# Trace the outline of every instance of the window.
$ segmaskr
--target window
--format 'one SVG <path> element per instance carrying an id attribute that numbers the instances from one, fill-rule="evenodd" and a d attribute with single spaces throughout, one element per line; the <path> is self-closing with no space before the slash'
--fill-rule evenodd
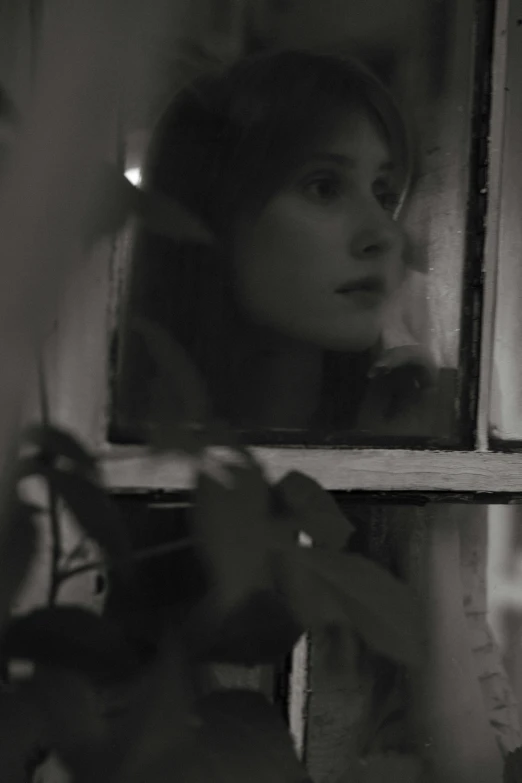
<path id="1" fill-rule="evenodd" d="M 266 443 L 257 448 L 269 471 L 277 475 L 296 463 L 322 481 L 328 489 L 508 493 L 519 491 L 519 458 L 515 453 L 505 454 L 489 446 L 489 386 L 492 362 L 497 229 L 500 206 L 500 172 L 509 170 L 511 161 L 505 157 L 502 142 L 504 111 L 505 51 L 498 47 L 507 40 L 498 33 L 493 75 L 493 97 L 488 196 L 489 203 L 483 289 L 472 285 L 474 300 L 466 290 L 462 317 L 460 297 L 465 273 L 464 234 L 465 220 L 483 221 L 476 199 L 479 177 L 485 178 L 477 148 L 484 149 L 485 126 L 477 139 L 477 115 L 487 101 L 487 89 L 480 93 L 482 103 L 471 112 L 473 70 L 469 68 L 466 92 L 460 84 L 460 103 L 457 97 L 447 112 L 452 116 L 467 117 L 461 128 L 460 194 L 451 189 L 459 209 L 438 212 L 438 221 L 446 215 L 449 222 L 431 230 L 434 236 L 456 244 L 437 249 L 435 259 L 443 265 L 451 256 L 450 282 L 430 281 L 430 285 L 438 288 L 434 295 L 452 309 L 444 321 L 453 324 L 466 323 L 465 334 L 457 339 L 453 326 L 445 362 L 461 373 L 459 442 L 450 442 L 449 447 L 430 450 L 430 442 L 415 442 L 413 451 L 407 438 L 381 441 L 378 448 L 371 448 L 371 441 L 356 443 L 357 448 L 331 448 L 327 440 L 315 442 L 312 448 L 296 448 L 295 438 L 288 446 Z M 186 467 L 173 460 L 153 459 L 137 445 L 111 444 L 107 439 L 113 359 L 110 336 L 117 326 L 127 281 L 121 264 L 129 259 L 129 235 L 123 236 L 114 260 L 108 261 L 106 251 L 98 253 L 73 283 L 69 301 L 76 303 L 63 316 L 57 341 L 61 358 L 57 398 L 63 419 L 84 430 L 105 453 L 107 476 L 112 486 L 171 489 L 188 487 L 189 477 Z M 470 49 L 458 51 L 464 62 L 478 65 L 470 43 L 472 31 L 482 67 L 488 51 L 490 23 L 481 4 L 476 18 L 472 2 L 459 15 L 461 41 L 466 39 Z M 474 223 L 468 225 L 468 260 L 475 253 L 475 282 L 481 278 L 481 238 Z M 448 305 L 449 290 L 457 287 L 460 293 Z M 94 368 L 87 380 L 81 370 L 85 365 Z M 447 192 L 441 185 L 437 196 L 442 204 Z M 480 312 L 484 315 L 482 338 L 479 346 Z M 464 211 L 469 196 L 471 215 Z M 462 220 L 461 228 L 456 227 L 453 220 Z M 442 322 L 437 333 L 442 341 Z M 475 136 L 471 141 L 472 117 Z M 477 389 L 480 353 L 480 383 Z M 488 76 L 479 71 L 482 81 Z M 471 167 L 468 156 L 471 146 Z"/>
<path id="2" fill-rule="evenodd" d="M 487 504 L 492 531 L 499 507 L 511 523 L 517 516 L 511 505 L 522 497 L 522 457 L 520 453 L 518 343 L 517 274 L 518 228 L 517 222 L 519 153 L 517 148 L 522 90 L 517 80 L 521 6 L 518 1 L 394 3 L 307 3 L 247 3 L 220 28 L 214 42 L 219 54 L 237 55 L 237 30 L 248 30 L 248 44 L 254 48 L 271 45 L 310 46 L 327 42 L 339 50 L 349 29 L 351 47 L 406 96 L 413 96 L 412 115 L 421 135 L 420 166 L 406 220 L 416 263 L 400 316 L 417 329 L 450 380 L 435 398 L 435 409 L 446 423 L 377 432 L 350 426 L 340 439 L 323 426 L 312 432 L 302 425 L 267 435 L 249 431 L 256 453 L 272 478 L 277 479 L 292 469 L 300 469 L 332 491 L 352 516 L 360 505 L 371 508 L 370 520 L 392 520 L 399 507 L 404 519 L 416 518 L 420 528 L 441 532 L 444 518 L 458 518 L 471 537 L 470 526 L 484 534 Z M 56 406 L 60 419 L 88 438 L 102 454 L 107 482 L 122 503 L 141 504 L 160 514 L 161 504 L 184 503 L 193 478 L 193 467 L 186 461 L 151 454 L 115 420 L 114 394 L 118 381 L 114 374 L 123 361 L 122 314 L 133 293 L 129 267 L 134 237 L 132 226 L 114 247 L 101 247 L 70 285 L 56 339 Z M 155 113 L 130 120 L 127 172 L 135 181 Z M 309 712 L 308 750 L 322 765 L 326 754 L 321 733 L 320 685 L 313 692 L 315 721 Z M 201 16 L 200 49 L 213 47 L 211 14 Z M 292 705 L 299 707 L 303 689 L 293 677 Z M 332 683 L 325 684 L 325 701 L 332 705 Z M 319 681 L 323 670 L 312 665 L 311 677 Z M 342 14 L 347 27 L 341 32 L 336 12 Z M 315 651 L 295 652 L 313 661 Z M 494 611 L 500 623 L 503 604 Z M 302 671 L 294 658 L 294 675 Z M 342 687 L 335 692 L 343 705 Z M 324 32 L 317 22 L 319 10 Z"/>

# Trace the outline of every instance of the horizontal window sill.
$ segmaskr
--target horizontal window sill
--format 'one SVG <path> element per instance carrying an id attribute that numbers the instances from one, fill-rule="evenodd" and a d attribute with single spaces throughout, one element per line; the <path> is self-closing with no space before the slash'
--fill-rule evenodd
<path id="1" fill-rule="evenodd" d="M 301 471 L 314 478 L 325 488 L 332 491 L 451 493 L 492 493 L 496 496 L 506 494 L 506 503 L 511 495 L 522 495 L 522 453 L 439 451 L 418 451 L 395 449 L 369 449 L 254 447 L 252 451 L 262 464 L 269 478 L 276 481 L 292 470 Z M 163 455 L 151 454 L 146 448 L 127 446 L 106 446 L 99 455 L 105 481 L 108 487 L 116 492 L 158 490 L 169 492 L 188 490 L 193 486 L 197 464 L 171 454 Z"/>

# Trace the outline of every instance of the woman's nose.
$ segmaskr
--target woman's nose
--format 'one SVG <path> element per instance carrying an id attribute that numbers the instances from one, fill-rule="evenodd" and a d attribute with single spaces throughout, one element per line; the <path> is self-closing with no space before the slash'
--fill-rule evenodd
<path id="1" fill-rule="evenodd" d="M 387 256 L 401 253 L 404 246 L 403 233 L 399 225 L 386 215 L 383 215 L 367 221 L 353 234 L 350 251 L 353 256 L 362 260 L 378 260 Z"/>

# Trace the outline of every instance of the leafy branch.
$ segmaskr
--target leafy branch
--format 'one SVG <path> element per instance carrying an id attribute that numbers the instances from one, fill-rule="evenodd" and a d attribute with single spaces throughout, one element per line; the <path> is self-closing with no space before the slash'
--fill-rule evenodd
<path id="1" fill-rule="evenodd" d="M 48 425 L 28 428 L 23 434 L 24 453 L 16 473 L 18 481 L 40 475 L 52 486 L 57 501 L 69 508 L 88 537 L 94 538 L 106 554 L 103 560 L 57 571 L 53 580 L 57 587 L 68 578 L 104 565 L 131 577 L 136 562 L 192 548 L 204 562 L 209 582 L 207 594 L 174 623 L 170 647 L 179 663 L 178 679 L 169 685 L 162 679 L 162 689 L 179 691 L 181 680 L 186 680 L 184 707 L 171 704 L 172 716 L 168 731 L 158 724 L 159 699 L 141 701 L 131 722 L 140 753 L 115 752 L 111 727 L 99 725 L 95 732 L 77 717 L 82 740 L 79 747 L 67 731 L 52 729 L 48 739 L 80 780 L 105 779 L 110 783 L 135 779 L 129 759 L 142 771 L 153 767 L 186 769 L 196 783 L 229 767 L 235 769 L 256 755 L 246 734 L 244 747 L 229 742 L 230 732 L 244 731 L 250 720 L 261 730 L 260 719 L 269 733 L 273 711 L 257 694 L 216 694 L 203 701 L 198 700 L 196 684 L 200 667 L 216 661 L 251 665 L 274 662 L 289 652 L 304 631 L 325 632 L 331 646 L 331 658 L 339 660 L 342 635 L 329 633 L 335 627 L 359 634 L 375 650 L 410 666 L 418 666 L 422 653 L 417 604 L 407 588 L 373 563 L 341 551 L 354 531 L 333 500 L 314 480 L 295 471 L 271 485 L 251 453 L 225 427 L 208 423 L 198 433 L 198 471 L 188 537 L 131 553 L 128 535 L 115 504 L 103 488 L 96 461 L 72 434 Z M 165 665 L 161 656 L 145 672 L 130 641 L 108 621 L 80 608 L 53 606 L 14 619 L 6 626 L 0 650 L 3 660 L 31 660 L 35 666 L 34 676 L 18 688 L 29 689 L 37 703 L 53 711 L 54 698 L 67 687 L 85 705 L 92 697 L 93 677 L 155 681 Z M 162 449 L 186 449 L 186 435 L 177 426 L 163 430 Z M 257 780 L 287 780 L 287 772 L 260 762 Z M 281 754 L 294 758 L 296 782 L 307 778 L 293 755 L 285 728 L 281 735 Z M 238 723 L 213 710 L 212 703 L 247 710 Z M 152 725 L 158 733 L 157 759 L 137 738 L 150 735 Z M 304 530 L 313 540 L 314 546 L 304 549 L 298 545 L 298 534 Z M 78 671 L 77 679 L 53 673 L 74 670 Z M 215 749 L 209 757 L 205 748 L 215 744 Z M 87 748 L 91 749 L 89 765 L 85 763 Z M 189 387 L 193 403 L 193 375 Z M 176 741 L 173 725 L 180 726 Z"/>

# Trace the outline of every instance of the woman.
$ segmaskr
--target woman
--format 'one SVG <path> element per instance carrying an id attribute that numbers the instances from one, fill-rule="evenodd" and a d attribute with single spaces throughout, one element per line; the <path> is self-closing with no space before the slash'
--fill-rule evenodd
<path id="1" fill-rule="evenodd" d="M 213 231 L 217 242 L 211 249 L 173 242 L 144 230 L 138 240 L 128 308 L 131 314 L 152 318 L 173 334 L 191 356 L 208 385 L 217 415 L 244 429 L 311 430 L 342 436 L 343 431 L 358 429 L 384 434 L 424 434 L 431 429 L 427 407 L 419 398 L 419 386 L 430 380 L 429 363 L 402 322 L 402 295 L 407 276 L 405 236 L 397 220 L 411 181 L 412 159 L 407 129 L 389 92 L 370 72 L 353 60 L 294 51 L 248 58 L 222 73 L 198 81 L 176 98 L 165 114 L 153 142 L 143 185 L 187 207 Z M 154 368 L 134 339 L 124 338 L 119 411 L 127 421 L 142 420 L 151 403 L 147 396 Z M 383 387 L 381 375 L 392 369 L 387 382 Z"/>

